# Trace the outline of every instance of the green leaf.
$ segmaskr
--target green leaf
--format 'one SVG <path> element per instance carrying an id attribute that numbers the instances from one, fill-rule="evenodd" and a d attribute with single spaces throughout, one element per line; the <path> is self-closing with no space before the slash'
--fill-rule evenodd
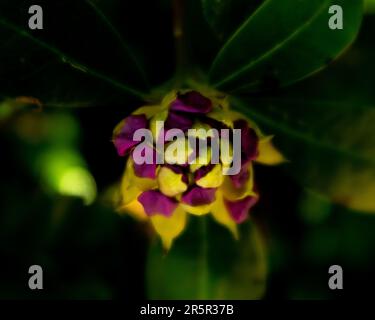
<path id="1" fill-rule="evenodd" d="M 300 102 L 289 101 L 284 103 L 275 101 L 263 102 L 247 101 L 246 104 L 238 103 L 237 107 L 269 132 L 275 135 L 275 142 L 277 146 L 289 161 L 284 167 L 304 186 L 312 188 L 318 192 L 327 196 L 333 201 L 345 205 L 350 208 L 365 212 L 375 212 L 375 200 L 373 196 L 375 189 L 375 135 L 373 124 L 375 120 L 375 108 L 367 108 L 356 105 L 347 105 L 344 101 L 326 104 L 320 102 L 312 103 L 306 102 L 303 109 Z"/>
<path id="2" fill-rule="evenodd" d="M 150 250 L 148 258 L 147 281 L 149 298 L 156 299 L 258 299 L 262 297 L 265 289 L 266 271 L 266 258 L 264 244 L 255 225 L 248 223 L 241 226 L 241 239 L 237 242 L 228 231 L 208 217 L 192 217 L 183 235 L 177 239 L 169 252 L 163 256 L 160 245 L 153 245 Z"/>
<path id="3" fill-rule="evenodd" d="M 245 0 L 201 0 L 202 4 L 203 11 L 206 19 L 210 26 L 215 32 L 220 39 L 226 38 L 238 28 L 241 22 L 245 20 L 264 0 L 255 0 L 251 1 Z"/>
<path id="4" fill-rule="evenodd" d="M 375 95 L 372 88 L 374 82 L 373 47 L 370 40 L 374 25 L 367 24 L 367 32 L 361 34 L 355 46 L 328 70 L 319 74 L 300 84 L 289 88 L 272 96 L 234 99 L 233 105 L 256 122 L 269 134 L 275 135 L 274 142 L 289 161 L 284 167 L 304 186 L 310 188 L 335 202 L 363 212 L 375 212 L 375 130 L 373 124 L 375 120 Z"/>
<path id="5" fill-rule="evenodd" d="M 214 60 L 210 73 L 211 83 L 217 87 L 228 91 L 244 91 L 248 92 L 257 91 L 271 83 L 280 86 L 284 86 L 300 80 L 321 69 L 334 59 L 355 39 L 361 23 L 363 7 L 363 1 L 341 0 L 300 0 L 297 5 L 296 0 L 266 0 L 253 14 L 248 17 L 240 27 L 226 42 Z M 331 30 L 328 26 L 328 21 L 331 16 L 328 12 L 330 5 L 341 5 L 344 13 L 344 30 Z"/>

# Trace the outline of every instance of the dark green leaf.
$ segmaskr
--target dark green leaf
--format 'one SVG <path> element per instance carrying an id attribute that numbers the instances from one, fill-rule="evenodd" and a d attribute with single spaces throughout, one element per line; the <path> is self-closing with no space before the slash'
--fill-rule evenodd
<path id="1" fill-rule="evenodd" d="M 255 0 L 251 1 L 247 0 L 201 0 L 202 4 L 203 11 L 207 21 L 211 27 L 216 33 L 220 39 L 225 39 L 238 28 L 241 23 L 264 1 L 262 0 Z"/>
<path id="2" fill-rule="evenodd" d="M 365 211 L 375 211 L 375 203 L 373 195 L 375 191 L 375 133 L 372 125 L 375 120 L 375 108 L 360 108 L 356 106 L 345 105 L 345 102 L 329 104 L 319 103 L 305 103 L 303 109 L 300 102 L 294 103 L 290 101 L 284 103 L 278 102 L 259 103 L 247 101 L 246 105 L 238 104 L 239 108 L 251 118 L 276 136 L 275 142 L 290 162 L 284 166 L 305 186 L 311 187 L 321 193 L 328 195 L 331 199 L 354 209 Z"/>
<path id="3" fill-rule="evenodd" d="M 304 186 L 310 187 L 334 201 L 360 211 L 375 212 L 375 199 L 373 195 L 375 191 L 375 132 L 373 124 L 375 120 L 375 97 L 372 87 L 375 71 L 372 63 L 374 47 L 368 40 L 371 36 L 371 32 L 361 33 L 356 45 L 331 68 L 300 84 L 273 96 L 247 98 L 241 101 L 234 101 L 237 107 L 255 121 L 270 134 L 274 134 L 277 147 L 282 151 L 290 162 L 285 164 L 285 168 Z M 367 30 L 374 30 L 375 26 L 370 24 L 365 24 Z M 363 42 L 370 45 L 363 46 Z"/>
<path id="4" fill-rule="evenodd" d="M 211 81 L 217 88 L 233 91 L 256 91 L 271 83 L 278 86 L 288 85 L 309 75 L 321 69 L 340 54 L 356 37 L 361 22 L 363 6 L 363 1 L 341 0 L 302 0 L 297 3 L 293 0 L 280 1 L 276 0 L 266 0 L 240 27 L 229 39 L 218 54 L 212 66 L 210 74 Z M 341 5 L 344 13 L 344 30 L 331 30 L 328 26 L 328 21 L 331 16 L 328 12 L 330 5 Z"/>

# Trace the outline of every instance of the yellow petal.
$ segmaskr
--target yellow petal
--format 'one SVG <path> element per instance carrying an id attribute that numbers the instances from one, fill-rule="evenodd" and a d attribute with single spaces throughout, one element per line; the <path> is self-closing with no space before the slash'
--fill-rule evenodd
<path id="1" fill-rule="evenodd" d="M 271 141 L 273 137 L 272 136 L 268 136 L 261 139 L 260 138 L 259 145 L 259 154 L 256 160 L 256 162 L 267 165 L 276 165 L 281 163 L 286 162 L 286 160 L 282 154 L 275 148 Z"/>
<path id="2" fill-rule="evenodd" d="M 144 209 L 141 203 L 137 200 L 133 200 L 133 201 L 129 203 L 126 205 L 121 206 L 119 209 L 120 212 L 124 212 L 129 214 L 135 218 L 136 219 L 141 221 L 145 221 L 148 220 L 148 217 L 144 210 Z"/>
<path id="3" fill-rule="evenodd" d="M 222 167 L 219 163 L 212 168 L 213 169 L 202 178 L 196 181 L 196 184 L 201 187 L 206 188 L 216 188 L 222 185 L 224 178 L 224 177 L 222 173 Z"/>
<path id="4" fill-rule="evenodd" d="M 233 147 L 231 141 L 228 140 L 230 139 L 224 138 L 222 136 L 220 143 L 221 144 L 220 149 L 221 149 L 220 154 L 220 160 L 225 170 L 229 170 L 232 164 L 233 160 Z"/>
<path id="5" fill-rule="evenodd" d="M 249 177 L 246 183 L 240 188 L 235 188 L 231 179 L 229 176 L 225 176 L 224 181 L 222 185 L 222 189 L 227 199 L 232 201 L 242 199 L 247 196 L 255 196 L 256 194 L 253 190 L 254 185 L 253 168 L 251 163 L 249 163 Z"/>
<path id="6" fill-rule="evenodd" d="M 165 145 L 164 162 L 170 164 L 184 164 L 188 163 L 189 158 L 193 152 L 194 151 L 190 144 L 188 140 L 185 136 L 179 136 L 178 138 L 173 141 Z"/>
<path id="7" fill-rule="evenodd" d="M 157 179 L 160 191 L 167 196 L 172 197 L 173 197 L 187 190 L 187 184 L 185 184 L 182 180 L 183 175 L 175 173 L 174 171 L 169 168 L 165 167 L 163 167 L 159 170 Z"/>
<path id="8" fill-rule="evenodd" d="M 147 119 L 149 119 L 163 111 L 163 107 L 158 105 L 147 105 L 149 106 L 144 106 L 136 110 L 131 114 L 136 115 L 145 114 Z"/>
<path id="9" fill-rule="evenodd" d="M 135 185 L 133 184 L 131 180 L 123 178 L 121 185 L 121 203 L 122 205 L 126 205 L 128 204 L 138 197 L 142 191 Z"/>
<path id="10" fill-rule="evenodd" d="M 175 100 L 177 99 L 177 92 L 178 91 L 174 90 L 170 92 L 162 99 L 161 106 L 164 108 L 169 108 L 170 104 Z"/>
<path id="11" fill-rule="evenodd" d="M 213 129 L 207 124 L 205 124 L 199 121 L 198 121 L 196 122 L 195 122 L 191 129 L 188 130 L 188 136 L 198 138 L 203 140 L 207 140 L 208 137 L 213 138 L 215 135 Z"/>
<path id="12" fill-rule="evenodd" d="M 157 187 L 157 181 L 153 179 L 137 177 L 134 172 L 133 161 L 131 157 L 127 161 L 126 168 L 122 179 L 121 186 L 121 191 L 122 205 L 126 205 L 136 199 L 141 192 L 153 189 Z"/>
<path id="13" fill-rule="evenodd" d="M 217 109 L 218 110 L 214 110 L 207 114 L 208 117 L 221 122 L 223 123 L 230 128 L 233 128 L 233 118 L 231 117 L 232 113 L 229 113 L 231 112 L 227 110 Z"/>
<path id="14" fill-rule="evenodd" d="M 181 203 L 181 207 L 187 212 L 194 215 L 201 216 L 210 213 L 210 209 L 211 211 L 212 204 L 203 205 L 199 206 L 191 206 L 184 203 Z"/>
<path id="15" fill-rule="evenodd" d="M 235 239 L 239 238 L 238 232 L 237 225 L 231 217 L 225 206 L 223 198 L 223 191 L 219 189 L 216 193 L 216 199 L 211 209 L 211 211 L 212 215 L 217 222 L 223 225 L 228 228 L 233 235 Z"/>
<path id="16" fill-rule="evenodd" d="M 156 215 L 151 217 L 151 222 L 155 230 L 160 236 L 165 250 L 169 250 L 172 244 L 174 239 L 184 230 L 186 223 L 186 212 L 179 206 L 174 212 L 171 217 L 166 217 L 162 215 Z"/>
<path id="17" fill-rule="evenodd" d="M 194 173 L 196 171 L 203 166 L 210 164 L 211 160 L 211 154 L 212 156 L 211 148 L 207 147 L 206 150 L 206 154 L 201 154 L 192 161 L 191 162 L 190 167 L 190 171 Z M 196 148 L 197 146 L 197 150 L 199 150 L 199 146 L 197 142 Z M 201 150 L 200 153 L 203 153 L 203 150 Z M 193 152 L 192 150 L 191 153 Z"/>
<path id="18" fill-rule="evenodd" d="M 163 121 L 163 126 L 168 116 L 168 110 L 163 110 L 165 111 L 161 111 L 153 116 L 151 119 L 150 124 L 150 129 L 154 138 L 155 141 L 159 141 L 159 138 L 160 132 L 162 128 L 158 126 L 157 127 L 157 122 Z"/>

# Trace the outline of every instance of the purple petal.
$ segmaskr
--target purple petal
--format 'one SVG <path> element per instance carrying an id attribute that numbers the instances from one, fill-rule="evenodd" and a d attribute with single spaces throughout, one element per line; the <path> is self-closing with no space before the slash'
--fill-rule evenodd
<path id="1" fill-rule="evenodd" d="M 229 176 L 233 184 L 234 188 L 239 189 L 243 187 L 247 182 L 250 177 L 250 170 L 249 166 L 250 162 L 246 162 L 248 163 L 242 164 L 242 165 L 239 173 L 235 175 L 231 175 Z"/>
<path id="2" fill-rule="evenodd" d="M 257 203 L 258 199 L 258 197 L 254 196 L 249 196 L 245 198 L 237 201 L 231 201 L 224 199 L 224 201 L 225 205 L 231 216 L 236 223 L 241 223 L 245 221 L 248 217 L 249 210 Z"/>
<path id="3" fill-rule="evenodd" d="M 254 160 L 257 158 L 258 154 L 258 137 L 254 129 L 250 128 L 246 120 L 238 120 L 234 122 L 234 128 L 237 129 L 241 129 L 241 138 L 242 158 L 242 162 L 246 162 L 249 160 Z"/>
<path id="4" fill-rule="evenodd" d="M 113 142 L 116 148 L 119 155 L 124 157 L 130 149 L 139 143 L 139 141 L 133 141 L 133 136 L 135 131 L 139 129 L 143 129 L 147 128 L 147 120 L 146 115 L 143 114 L 139 115 L 132 115 L 126 118 L 124 124 L 119 132 L 115 132 Z"/>
<path id="5" fill-rule="evenodd" d="M 199 180 L 208 174 L 215 166 L 215 164 L 208 164 L 210 165 L 200 167 L 195 173 L 194 176 L 194 180 L 197 181 Z"/>
<path id="6" fill-rule="evenodd" d="M 188 117 L 182 113 L 177 112 L 169 111 L 168 116 L 165 123 L 165 131 L 176 128 L 180 129 L 185 132 L 193 126 L 193 120 Z"/>
<path id="7" fill-rule="evenodd" d="M 184 193 L 182 197 L 182 202 L 192 206 L 197 206 L 206 205 L 211 203 L 215 200 L 215 196 L 216 188 L 202 188 L 198 186 L 194 186 L 189 190 Z"/>
<path id="8" fill-rule="evenodd" d="M 168 168 L 172 170 L 174 173 L 179 174 L 183 174 L 185 170 L 183 169 L 185 168 L 179 165 L 174 165 L 167 164 L 163 165 L 163 166 Z"/>
<path id="9" fill-rule="evenodd" d="M 134 164 L 133 164 L 135 175 L 142 178 L 146 178 L 155 179 L 156 177 L 156 171 L 157 167 L 156 160 L 156 153 L 155 149 L 154 149 L 149 146 L 145 146 L 144 150 L 142 150 L 141 154 L 144 158 L 146 151 L 145 149 L 152 149 L 152 159 L 152 163 L 148 164 L 149 163 L 137 164 L 134 160 Z"/>
<path id="10" fill-rule="evenodd" d="M 139 165 L 135 163 L 134 164 L 134 171 L 136 176 L 143 178 L 155 179 L 156 177 L 156 172 L 157 166 L 155 163 L 151 164 L 146 164 Z"/>
<path id="11" fill-rule="evenodd" d="M 189 113 L 200 114 L 205 114 L 211 111 L 213 106 L 211 100 L 205 97 L 198 92 L 194 91 L 191 91 L 184 94 L 178 94 L 177 98 L 171 105 L 171 111 L 177 111 Z"/>
<path id="12" fill-rule="evenodd" d="M 206 117 L 202 117 L 201 121 L 206 124 L 213 128 L 218 130 L 220 137 L 222 134 L 221 130 L 224 129 L 228 129 L 229 132 L 230 128 L 226 125 L 220 121 L 217 120 L 209 117 L 210 116 L 204 116 Z"/>
<path id="13" fill-rule="evenodd" d="M 160 214 L 169 217 L 172 215 L 177 206 L 177 202 L 173 199 L 166 196 L 159 191 L 155 190 L 144 191 L 138 198 L 138 201 L 141 203 L 147 215 L 150 216 L 157 214 Z"/>

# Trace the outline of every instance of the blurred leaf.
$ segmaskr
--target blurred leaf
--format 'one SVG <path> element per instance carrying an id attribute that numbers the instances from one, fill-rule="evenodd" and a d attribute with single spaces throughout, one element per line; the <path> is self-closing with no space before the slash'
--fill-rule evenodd
<path id="1" fill-rule="evenodd" d="M 53 148 L 45 151 L 44 153 L 38 154 L 34 164 L 37 174 L 41 177 L 45 187 L 51 191 L 56 192 L 61 195 L 81 198 L 86 205 L 92 204 L 96 197 L 96 184 L 94 178 L 88 170 L 84 161 L 79 153 L 73 149 L 65 149 Z"/>
<path id="2" fill-rule="evenodd" d="M 306 77 L 322 68 L 340 54 L 354 39 L 358 31 L 362 17 L 363 1 L 341 0 L 302 0 L 297 3 L 293 0 L 266 0 L 241 26 L 229 39 L 221 49 L 213 63 L 210 73 L 211 82 L 218 88 L 231 91 L 256 91 L 271 83 L 278 86 L 282 86 L 290 84 Z M 328 10 L 331 5 L 341 5 L 344 13 L 344 30 L 332 31 L 328 26 L 329 15 Z"/>
<path id="3" fill-rule="evenodd" d="M 375 107 L 360 107 L 354 104 L 350 105 L 343 101 L 337 101 L 330 104 L 307 102 L 302 104 L 298 102 L 293 103 L 289 101 L 257 102 L 247 100 L 247 104 L 242 102 L 237 104 L 238 108 L 275 135 L 275 143 L 290 162 L 285 166 L 302 185 L 312 188 L 318 192 L 326 194 L 334 201 L 360 211 L 375 212 L 375 140 L 374 124 L 375 118 Z"/>
<path id="4" fill-rule="evenodd" d="M 90 204 L 96 199 L 96 184 L 93 177 L 87 168 L 85 160 L 79 151 L 77 143 L 80 133 L 80 128 L 75 118 L 68 114 L 54 113 L 27 113 L 18 118 L 15 123 L 15 130 L 20 140 L 20 149 L 23 157 L 27 153 L 26 162 L 40 182 L 41 186 L 49 193 L 82 198 L 85 204 Z"/>
<path id="5" fill-rule="evenodd" d="M 0 123 L 10 117 L 13 113 L 13 112 L 17 111 L 18 107 L 17 109 L 18 106 L 14 106 L 11 101 L 7 100 L 0 102 Z"/>
<path id="6" fill-rule="evenodd" d="M 323 265 L 328 265 L 333 261 L 339 261 L 347 267 L 356 267 L 360 269 L 364 272 L 370 269 L 375 257 L 373 246 L 375 240 L 375 236 L 373 231 L 375 226 L 375 216 L 359 216 L 356 212 L 337 206 L 332 206 L 332 211 L 331 215 L 327 217 L 325 222 L 314 226 L 307 229 L 302 243 L 303 256 L 310 263 L 319 263 Z"/>
<path id="7" fill-rule="evenodd" d="M 373 0 L 365 0 L 365 12 L 371 14 L 375 13 L 375 1 Z"/>
<path id="8" fill-rule="evenodd" d="M 322 223 L 330 214 L 332 210 L 333 204 L 326 198 L 310 190 L 304 189 L 301 198 L 299 202 L 299 211 L 303 220 L 308 224 L 312 225 L 316 225 Z"/>
<path id="9" fill-rule="evenodd" d="M 264 244 L 254 224 L 247 223 L 241 226 L 241 239 L 236 242 L 228 231 L 213 221 L 210 217 L 198 218 L 192 217 L 186 230 L 182 236 L 176 240 L 171 250 L 164 257 L 159 245 L 152 246 L 149 253 L 147 274 L 149 298 L 158 299 L 260 299 L 264 293 L 266 277 L 266 258 Z"/>

